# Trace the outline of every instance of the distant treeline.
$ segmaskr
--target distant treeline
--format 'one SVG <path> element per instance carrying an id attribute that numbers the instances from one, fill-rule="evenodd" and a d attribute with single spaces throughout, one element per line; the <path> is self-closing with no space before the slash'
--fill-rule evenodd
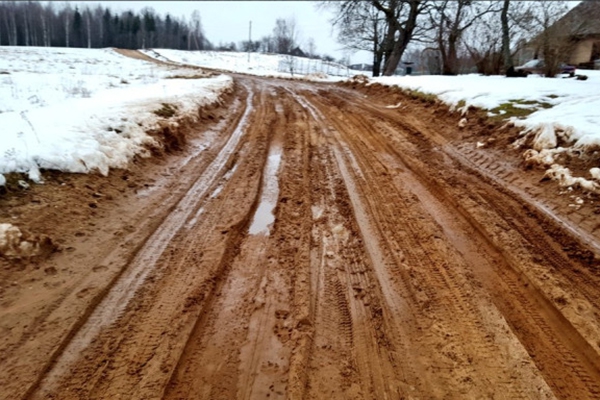
<path id="1" fill-rule="evenodd" d="M 146 8 L 138 13 L 127 11 L 117 13 L 99 5 L 76 7 L 68 3 L 59 4 L 51 2 L 45 4 L 35 1 L 20 2 L 3 0 L 0 4 L 0 45 L 20 46 L 73 47 L 93 48 L 114 47 L 133 49 L 153 47 L 192 50 L 210 50 L 213 46 L 204 36 L 199 14 L 196 10 L 188 20 L 173 17 L 168 14 L 163 18 L 151 8 Z"/>

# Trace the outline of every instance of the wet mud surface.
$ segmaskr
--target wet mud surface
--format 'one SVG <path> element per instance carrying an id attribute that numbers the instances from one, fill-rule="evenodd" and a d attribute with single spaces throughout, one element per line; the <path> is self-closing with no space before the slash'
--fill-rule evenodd
<path id="1" fill-rule="evenodd" d="M 2 199 L 2 221 L 18 220 L 29 229 L 53 237 L 60 249 L 46 258 L 19 262 L 0 261 L 0 398 L 13 399 L 501 399 L 591 399 L 600 397 L 600 282 L 597 228 L 599 221 L 592 201 L 574 211 L 570 195 L 539 181 L 544 172 L 524 169 L 518 154 L 499 146 L 479 147 L 475 144 L 496 128 L 473 123 L 459 129 L 459 117 L 437 107 L 382 89 L 306 83 L 238 76 L 235 91 L 225 108 L 199 123 L 185 150 L 134 166 L 131 172 L 115 171 L 108 178 L 52 176 L 44 188 Z"/>

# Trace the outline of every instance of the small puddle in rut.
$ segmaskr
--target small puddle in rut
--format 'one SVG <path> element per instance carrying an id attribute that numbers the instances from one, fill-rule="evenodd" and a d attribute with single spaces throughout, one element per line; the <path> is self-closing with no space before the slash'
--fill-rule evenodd
<path id="1" fill-rule="evenodd" d="M 264 234 L 268 235 L 270 232 L 270 228 L 275 219 L 273 212 L 276 205 L 279 193 L 278 174 L 282 153 L 282 146 L 278 141 L 274 141 L 270 147 L 267 162 L 264 171 L 264 179 L 259 206 L 256 210 L 252 223 L 249 229 L 249 234 L 253 235 L 260 234 Z"/>

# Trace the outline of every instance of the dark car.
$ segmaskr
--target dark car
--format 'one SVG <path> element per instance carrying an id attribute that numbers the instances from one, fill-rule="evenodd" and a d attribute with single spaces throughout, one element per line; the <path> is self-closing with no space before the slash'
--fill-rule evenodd
<path id="1" fill-rule="evenodd" d="M 520 71 L 527 75 L 532 74 L 544 74 L 544 70 L 545 66 L 544 60 L 540 59 L 535 59 L 529 61 L 521 66 L 515 67 L 515 71 L 519 72 Z M 559 66 L 559 74 L 567 74 L 574 77 L 576 71 L 576 67 L 567 64 L 561 63 Z"/>

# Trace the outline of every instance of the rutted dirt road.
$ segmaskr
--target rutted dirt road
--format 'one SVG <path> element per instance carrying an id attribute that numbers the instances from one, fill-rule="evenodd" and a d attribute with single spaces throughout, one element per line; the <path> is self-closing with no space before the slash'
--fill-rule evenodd
<path id="1" fill-rule="evenodd" d="M 34 271 L 26 269 L 2 271 L 6 284 L 2 289 L 0 361 L 0 397 L 42 399 L 485 399 L 600 398 L 600 278 L 594 215 L 591 211 L 575 233 L 569 228 L 577 214 L 562 213 L 563 202 L 549 195 L 543 200 L 514 159 L 465 141 L 478 127 L 457 128 L 456 118 L 404 97 L 402 107 L 392 108 L 394 96 L 339 86 L 239 77 L 227 112 L 202 128 L 201 138 L 209 147 L 190 147 L 189 152 L 149 170 L 161 177 L 129 199 L 116 200 L 86 233 L 74 236 L 72 249 L 52 256 Z M 548 209 L 565 220 L 562 224 L 548 215 Z"/>

